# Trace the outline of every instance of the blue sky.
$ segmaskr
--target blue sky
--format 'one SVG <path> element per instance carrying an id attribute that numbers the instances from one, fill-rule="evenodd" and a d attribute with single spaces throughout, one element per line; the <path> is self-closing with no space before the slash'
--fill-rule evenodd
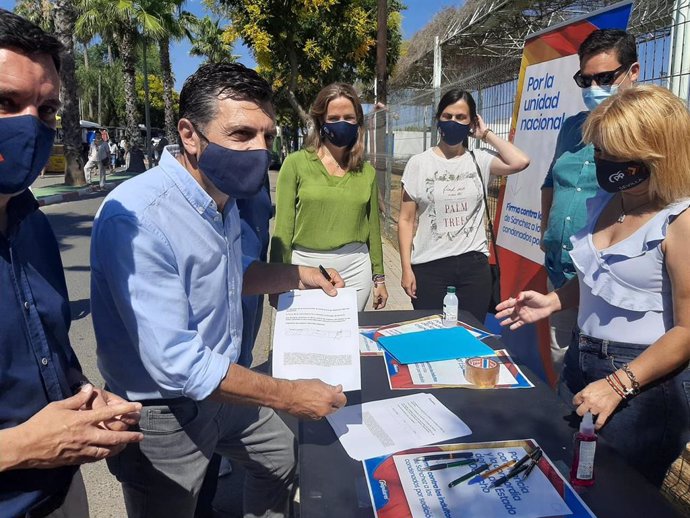
<path id="1" fill-rule="evenodd" d="M 403 0 L 407 7 L 403 14 L 403 37 L 408 39 L 427 24 L 442 9 L 449 6 L 457 6 L 463 4 L 463 0 L 450 1 L 446 0 L 431 2 L 427 0 Z M 195 71 L 203 59 L 188 55 L 191 44 L 187 40 L 172 44 L 171 51 L 171 58 L 175 77 L 176 89 L 179 91 L 185 78 Z M 239 61 L 248 66 L 255 66 L 250 50 L 238 41 L 234 48 L 234 54 L 239 55 Z M 201 0 L 187 0 L 184 8 L 199 16 L 207 14 Z M 16 0 L 0 0 L 0 8 L 13 10 Z"/>

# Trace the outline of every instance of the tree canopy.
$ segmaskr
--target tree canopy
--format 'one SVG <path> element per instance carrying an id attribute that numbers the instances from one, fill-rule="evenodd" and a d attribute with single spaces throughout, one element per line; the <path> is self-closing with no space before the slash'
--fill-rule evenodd
<path id="1" fill-rule="evenodd" d="M 306 125 L 307 119 L 304 107 L 309 105 L 322 87 L 335 81 L 371 83 L 375 77 L 377 20 L 377 0 L 205 0 L 206 4 L 228 17 L 233 23 L 228 29 L 231 37 L 239 37 L 250 47 L 256 59 L 259 72 L 270 80 L 277 95 L 277 101 L 287 100 Z M 399 0 L 388 0 L 388 72 L 392 70 L 399 56 L 401 41 L 401 10 L 405 8 Z"/>

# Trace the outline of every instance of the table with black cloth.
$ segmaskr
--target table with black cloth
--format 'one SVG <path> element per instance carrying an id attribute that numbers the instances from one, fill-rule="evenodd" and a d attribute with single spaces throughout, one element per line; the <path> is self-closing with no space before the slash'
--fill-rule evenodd
<path id="1" fill-rule="evenodd" d="M 573 434 L 580 422 L 573 417 L 572 408 L 562 403 L 553 390 L 539 379 L 524 365 L 519 366 L 536 387 L 530 389 L 512 389 L 482 390 L 460 389 L 390 390 L 383 359 L 379 357 L 361 357 L 362 391 L 348 394 L 348 404 L 352 404 L 396 397 L 418 392 L 430 392 L 467 424 L 473 430 L 471 435 L 446 441 L 450 443 L 466 443 L 534 438 L 555 465 L 571 465 Z M 350 518 L 374 516 L 362 464 L 348 456 L 327 421 L 301 421 L 299 425 L 300 508 L 301 518 Z M 595 468 L 596 481 L 593 487 L 578 491 L 585 502 L 599 518 L 669 517 L 681 516 L 651 484 L 629 466 L 600 437 L 596 453 Z M 359 313 L 360 326 L 383 325 L 410 320 L 438 313 L 431 311 L 380 311 Z M 468 313 L 461 311 L 458 319 L 476 327 L 483 327 Z M 495 349 L 503 348 L 499 338 L 490 338 L 484 341 Z"/>

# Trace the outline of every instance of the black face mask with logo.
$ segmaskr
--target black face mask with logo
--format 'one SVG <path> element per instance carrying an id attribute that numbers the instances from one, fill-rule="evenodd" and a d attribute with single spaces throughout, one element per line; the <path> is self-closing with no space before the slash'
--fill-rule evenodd
<path id="1" fill-rule="evenodd" d="M 650 177 L 650 171 L 644 163 L 637 161 L 616 162 L 595 157 L 596 172 L 597 182 L 602 189 L 610 193 L 614 193 L 626 190 L 639 185 Z"/>

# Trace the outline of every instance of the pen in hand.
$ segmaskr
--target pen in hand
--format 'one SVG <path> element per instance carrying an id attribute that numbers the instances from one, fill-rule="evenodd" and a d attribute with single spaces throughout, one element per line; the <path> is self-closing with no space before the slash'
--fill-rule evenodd
<path id="1" fill-rule="evenodd" d="M 331 283 L 334 287 L 335 286 L 335 282 L 330 275 L 326 269 L 321 265 L 318 266 L 318 267 L 321 273 L 327 281 Z"/>

